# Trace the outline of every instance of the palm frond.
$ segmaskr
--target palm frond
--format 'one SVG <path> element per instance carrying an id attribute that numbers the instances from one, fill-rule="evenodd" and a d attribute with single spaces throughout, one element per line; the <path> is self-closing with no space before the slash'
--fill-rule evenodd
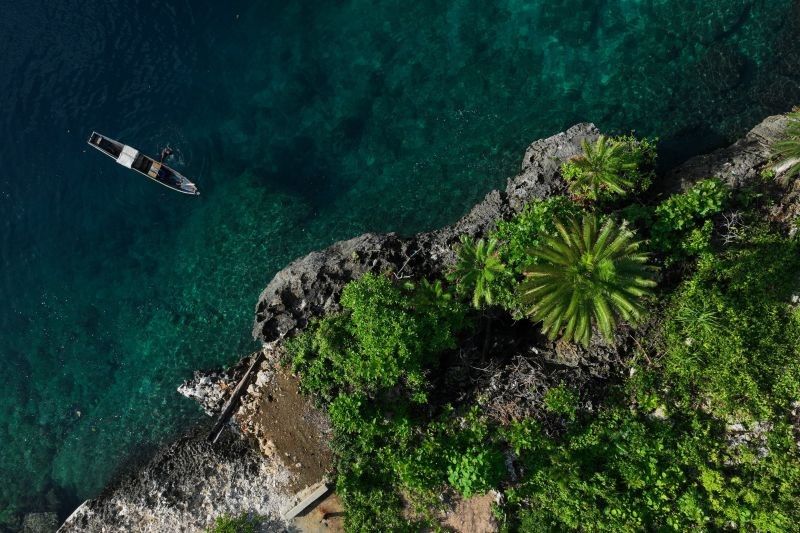
<path id="1" fill-rule="evenodd" d="M 611 339 L 618 320 L 637 320 L 645 312 L 640 300 L 649 294 L 655 285 L 653 278 L 654 269 L 646 264 L 648 256 L 639 250 L 639 244 L 630 230 L 609 219 L 600 226 L 595 216 L 586 216 L 581 222 L 570 220 L 556 223 L 557 233 L 532 252 L 537 261 L 526 272 L 527 279 L 520 287 L 520 300 L 526 305 L 533 320 L 542 322 L 543 332 L 553 339 L 561 332 L 564 339 L 589 345 L 594 323 L 604 337 Z M 591 149 L 593 154 L 608 151 L 609 147 L 595 146 Z"/>
<path id="2" fill-rule="evenodd" d="M 457 261 L 451 269 L 447 279 L 456 282 L 462 293 L 469 293 L 472 304 L 476 309 L 486 305 L 490 305 L 494 302 L 493 286 L 492 282 L 504 274 L 506 270 L 496 250 L 498 244 L 496 239 L 474 241 L 466 235 L 462 235 L 460 245 L 456 247 Z"/>

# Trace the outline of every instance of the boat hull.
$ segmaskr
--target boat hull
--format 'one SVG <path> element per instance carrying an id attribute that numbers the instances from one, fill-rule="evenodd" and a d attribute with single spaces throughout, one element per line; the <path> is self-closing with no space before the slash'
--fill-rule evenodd
<path id="1" fill-rule="evenodd" d="M 160 184 L 177 192 L 190 195 L 200 195 L 199 191 L 194 183 L 172 168 L 141 153 L 134 148 L 93 131 L 87 142 L 91 146 L 112 158 L 119 164 L 136 172 Z"/>

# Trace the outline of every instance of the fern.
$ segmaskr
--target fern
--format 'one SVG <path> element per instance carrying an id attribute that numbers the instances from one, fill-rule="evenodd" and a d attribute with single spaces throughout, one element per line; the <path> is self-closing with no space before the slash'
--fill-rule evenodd
<path id="1" fill-rule="evenodd" d="M 600 228 L 596 216 L 585 216 L 581 223 L 571 218 L 566 224 L 556 222 L 557 234 L 531 253 L 539 261 L 526 271 L 527 280 L 521 285 L 521 298 L 533 320 L 542 322 L 544 332 L 553 340 L 561 331 L 565 340 L 577 341 L 588 347 L 594 323 L 607 339 L 611 339 L 617 322 L 620 318 L 630 321 L 638 319 L 645 312 L 641 300 L 655 286 L 652 267 L 647 266 L 647 254 L 639 251 L 640 243 L 633 240 L 633 233 L 609 219 Z"/>
<path id="2" fill-rule="evenodd" d="M 562 169 L 571 193 L 578 196 L 582 196 L 592 200 L 598 200 L 603 192 L 619 195 L 623 195 L 633 188 L 635 184 L 638 162 L 631 155 L 625 144 L 608 138 L 604 135 L 600 135 L 595 143 L 591 143 L 585 139 L 581 141 L 583 154 L 566 163 Z"/>

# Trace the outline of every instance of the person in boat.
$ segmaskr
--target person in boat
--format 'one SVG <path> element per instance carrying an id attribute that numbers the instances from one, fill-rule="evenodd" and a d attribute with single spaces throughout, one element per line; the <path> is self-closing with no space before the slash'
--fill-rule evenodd
<path id="1" fill-rule="evenodd" d="M 172 148 L 168 145 L 163 149 L 162 149 L 159 163 L 163 163 L 165 158 L 167 158 L 173 154 L 174 152 Z"/>

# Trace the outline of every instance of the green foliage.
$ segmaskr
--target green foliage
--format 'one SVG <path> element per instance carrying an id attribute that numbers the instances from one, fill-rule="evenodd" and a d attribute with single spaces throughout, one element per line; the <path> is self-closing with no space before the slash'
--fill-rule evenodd
<path id="1" fill-rule="evenodd" d="M 452 302 L 453 296 L 449 290 L 445 288 L 441 280 L 435 280 L 433 283 L 424 278 L 417 286 L 412 283 L 405 284 L 407 289 L 413 291 L 415 306 L 422 308 L 436 308 L 441 306 L 446 307 L 451 306 Z"/>
<path id="2" fill-rule="evenodd" d="M 576 420 L 579 398 L 576 392 L 563 385 L 548 389 L 544 397 L 544 406 L 550 412 L 561 415 L 572 421 Z"/>
<path id="3" fill-rule="evenodd" d="M 556 196 L 546 199 L 535 199 L 525 206 L 522 212 L 509 221 L 498 221 L 496 230 L 491 236 L 501 243 L 498 249 L 501 261 L 505 264 L 515 273 L 521 274 L 524 270 L 535 258 L 531 257 L 530 251 L 541 245 L 544 239 L 556 233 L 556 221 L 580 217 L 583 213 L 583 208 L 563 196 Z"/>
<path id="4" fill-rule="evenodd" d="M 441 351 L 454 346 L 454 332 L 463 326 L 465 310 L 457 301 L 445 297 L 444 293 L 436 294 L 436 285 L 428 285 L 421 293 L 408 292 L 396 286 L 386 277 L 368 274 L 348 284 L 343 291 L 341 299 L 343 313 L 327 316 L 302 334 L 286 343 L 287 351 L 292 358 L 294 369 L 302 374 L 304 388 L 331 400 L 337 390 L 373 392 L 380 388 L 388 388 L 402 384 L 414 391 L 420 391 L 424 385 L 423 369 Z M 439 302 L 431 306 L 432 295 Z"/>
<path id="5" fill-rule="evenodd" d="M 438 506 L 438 496 L 448 484 L 466 497 L 498 486 L 505 474 L 505 464 L 492 430 L 485 419 L 481 418 L 475 409 L 456 417 L 451 409 L 445 409 L 437 420 L 428 422 L 412 417 L 407 404 L 394 400 L 382 403 L 368 400 L 363 396 L 340 395 L 331 405 L 329 410 L 335 435 L 334 449 L 337 454 L 337 489 L 347 508 L 348 530 L 396 530 L 402 525 L 400 492 L 424 511 Z M 382 495 L 378 499 L 372 491 Z"/>
<path id="6" fill-rule="evenodd" d="M 684 193 L 673 195 L 656 207 L 654 214 L 654 220 L 651 230 L 651 243 L 653 249 L 669 255 L 673 261 L 696 256 L 709 249 L 709 244 L 713 227 L 709 218 L 723 210 L 730 199 L 730 189 L 718 179 L 710 178 L 699 182 Z"/>
<path id="7" fill-rule="evenodd" d="M 448 279 L 457 283 L 459 293 L 469 296 L 474 308 L 478 309 L 486 305 L 492 305 L 494 301 L 494 286 L 506 273 L 505 265 L 501 261 L 496 250 L 498 242 L 491 237 L 488 241 L 480 238 L 476 243 L 466 235 L 462 235 L 460 246 L 456 247 L 457 260 L 450 273 Z"/>
<path id="8" fill-rule="evenodd" d="M 483 447 L 472 447 L 452 458 L 448 470 L 448 480 L 453 488 L 464 497 L 468 498 L 475 494 L 483 493 L 496 486 L 501 481 L 505 474 L 505 466 L 503 456 L 496 449 Z"/>
<path id="9" fill-rule="evenodd" d="M 789 306 L 790 295 L 798 288 L 797 274 L 800 270 L 800 251 L 797 243 L 769 233 L 757 232 L 745 243 L 718 256 L 707 254 L 700 258 L 695 274 L 682 285 L 672 299 L 665 322 L 666 349 L 661 363 L 673 400 L 685 406 L 703 402 L 708 410 L 721 418 L 758 419 L 786 409 L 791 401 L 800 397 L 800 315 Z"/>
<path id="10" fill-rule="evenodd" d="M 412 492 L 438 494 L 447 483 L 466 498 L 496 487 L 506 474 L 504 459 L 498 448 L 487 421 L 479 415 L 475 408 L 462 417 L 454 417 L 448 409 L 440 419 L 420 429 L 420 435 L 407 450 L 396 446 L 393 462 L 404 487 Z"/>
<path id="11" fill-rule="evenodd" d="M 785 425 L 776 430 L 770 442 L 770 455 L 762 458 L 754 454 L 734 459 L 724 441 L 721 425 L 698 413 L 663 421 L 639 415 L 624 405 L 603 410 L 590 424 L 575 427 L 561 440 L 556 441 L 543 436 L 532 423 L 518 423 L 511 431 L 517 452 L 529 474 L 519 486 L 507 492 L 510 507 L 517 510 L 519 531 L 667 531 L 712 530 L 734 527 L 741 530 L 782 531 L 790 529 L 800 515 L 796 487 L 800 477 L 800 464 L 791 441 L 791 429 Z"/>
<path id="12" fill-rule="evenodd" d="M 493 290 L 497 303 L 517 317 L 521 319 L 522 311 L 516 288 L 523 275 L 524 269 L 537 259 L 530 255 L 531 250 L 541 245 L 544 239 L 556 233 L 555 221 L 578 217 L 583 214 L 583 208 L 562 195 L 545 199 L 535 199 L 525 206 L 524 210 L 509 221 L 498 221 L 496 230 L 490 236 L 499 242 L 498 251 L 501 262 L 508 267 L 509 275 L 501 277 L 495 281 Z"/>
<path id="13" fill-rule="evenodd" d="M 721 180 L 705 180 L 653 208 L 635 204 L 621 210 L 623 217 L 651 234 L 653 249 L 665 253 L 668 262 L 697 256 L 695 268 L 672 294 L 664 294 L 662 329 L 637 351 L 635 370 L 623 385 L 609 384 L 600 403 L 578 416 L 579 396 L 567 383 L 549 389 L 544 396 L 544 409 L 569 421 L 554 438 L 549 417 L 517 421 L 500 428 L 483 417 L 477 407 L 427 404 L 427 376 L 439 364 L 438 353 L 455 345 L 455 334 L 466 325 L 467 309 L 441 280 L 396 285 L 386 277 L 367 275 L 345 287 L 341 313 L 324 317 L 286 345 L 306 391 L 316 392 L 327 406 L 333 429 L 338 494 L 345 504 L 348 531 L 413 531 L 436 528 L 442 493 L 450 488 L 466 498 L 506 483 L 502 528 L 514 531 L 705 531 L 709 530 L 788 531 L 800 524 L 800 454 L 790 412 L 800 395 L 800 311 L 790 303 L 800 288 L 800 243 L 752 225 L 753 211 L 736 241 L 716 250 L 710 244 L 714 226 L 711 219 L 734 200 Z M 518 217 L 500 224 L 487 241 L 461 240 L 458 264 L 449 277 L 477 309 L 497 302 L 513 312 L 524 304 L 550 337 L 559 335 L 588 344 L 594 327 L 610 338 L 618 320 L 635 320 L 644 312 L 643 301 L 654 285 L 652 270 L 632 230 L 610 219 L 602 222 L 563 197 L 532 202 Z M 736 444 L 730 444 L 729 423 L 767 429 Z M 516 480 L 507 482 L 504 449 L 514 451 Z M 652 144 L 635 157 L 652 166 Z M 527 276 L 516 301 L 512 288 L 523 271 Z M 601 200 L 614 188 L 598 188 Z"/>
<path id="14" fill-rule="evenodd" d="M 788 114 L 788 121 L 784 138 L 776 143 L 772 146 L 772 156 L 778 159 L 777 167 L 786 167 L 781 178 L 786 182 L 800 174 L 800 110 L 796 110 Z"/>
<path id="15" fill-rule="evenodd" d="M 408 414 L 409 402 L 397 398 L 389 405 L 385 398 L 370 399 L 362 393 L 339 394 L 328 406 L 334 435 L 332 448 L 335 453 L 337 480 L 336 490 L 346 508 L 345 523 L 347 531 L 413 531 L 412 527 L 402 515 L 403 503 L 397 490 L 398 480 L 393 453 L 396 448 L 406 449 L 411 441 L 412 427 Z"/>
<path id="16" fill-rule="evenodd" d="M 207 530 L 210 533 L 255 533 L 256 529 L 260 522 L 258 517 L 248 515 L 247 512 L 235 517 L 225 514 L 216 518 L 213 526 Z"/>
<path id="17" fill-rule="evenodd" d="M 544 244 L 531 253 L 538 261 L 527 270 L 528 279 L 521 286 L 523 304 L 530 305 L 529 312 L 535 321 L 543 321 L 543 331 L 553 339 L 563 330 L 563 339 L 579 341 L 588 347 L 594 322 L 605 337 L 611 340 L 618 317 L 628 321 L 638 319 L 644 312 L 641 300 L 655 286 L 651 268 L 646 265 L 647 255 L 639 250 L 640 243 L 635 240 L 632 232 L 609 219 L 599 228 L 596 216 L 585 216 L 581 224 L 572 219 L 565 225 L 557 223 L 558 236 L 547 239 Z"/>
<path id="18" fill-rule="evenodd" d="M 438 353 L 454 345 L 454 333 L 464 325 L 465 308 L 438 282 L 407 283 L 402 287 L 395 286 L 388 278 L 368 274 L 346 286 L 341 299 L 344 312 L 327 316 L 285 344 L 296 369 L 301 373 L 303 389 L 319 394 L 326 401 L 334 435 L 333 448 L 336 458 L 337 490 L 347 508 L 346 525 L 349 531 L 391 530 L 396 531 L 419 529 L 403 517 L 403 501 L 399 495 L 401 490 L 413 502 L 421 501 L 428 509 L 436 502 L 435 496 L 449 483 L 457 490 L 470 494 L 498 485 L 504 471 L 503 458 L 490 435 L 487 423 L 474 412 L 458 418 L 447 408 L 436 421 L 430 421 L 424 410 L 425 372 L 436 360 Z"/>
<path id="19" fill-rule="evenodd" d="M 650 170 L 655 160 L 655 147 L 653 142 L 646 140 L 639 141 L 632 137 L 622 137 L 614 139 L 601 135 L 594 144 L 586 140 L 582 141 L 583 154 L 562 164 L 562 174 L 567 183 L 572 194 L 594 201 L 608 199 L 617 196 L 624 196 L 635 190 L 643 191 L 652 183 L 652 176 L 650 172 L 639 172 L 643 168 Z"/>

